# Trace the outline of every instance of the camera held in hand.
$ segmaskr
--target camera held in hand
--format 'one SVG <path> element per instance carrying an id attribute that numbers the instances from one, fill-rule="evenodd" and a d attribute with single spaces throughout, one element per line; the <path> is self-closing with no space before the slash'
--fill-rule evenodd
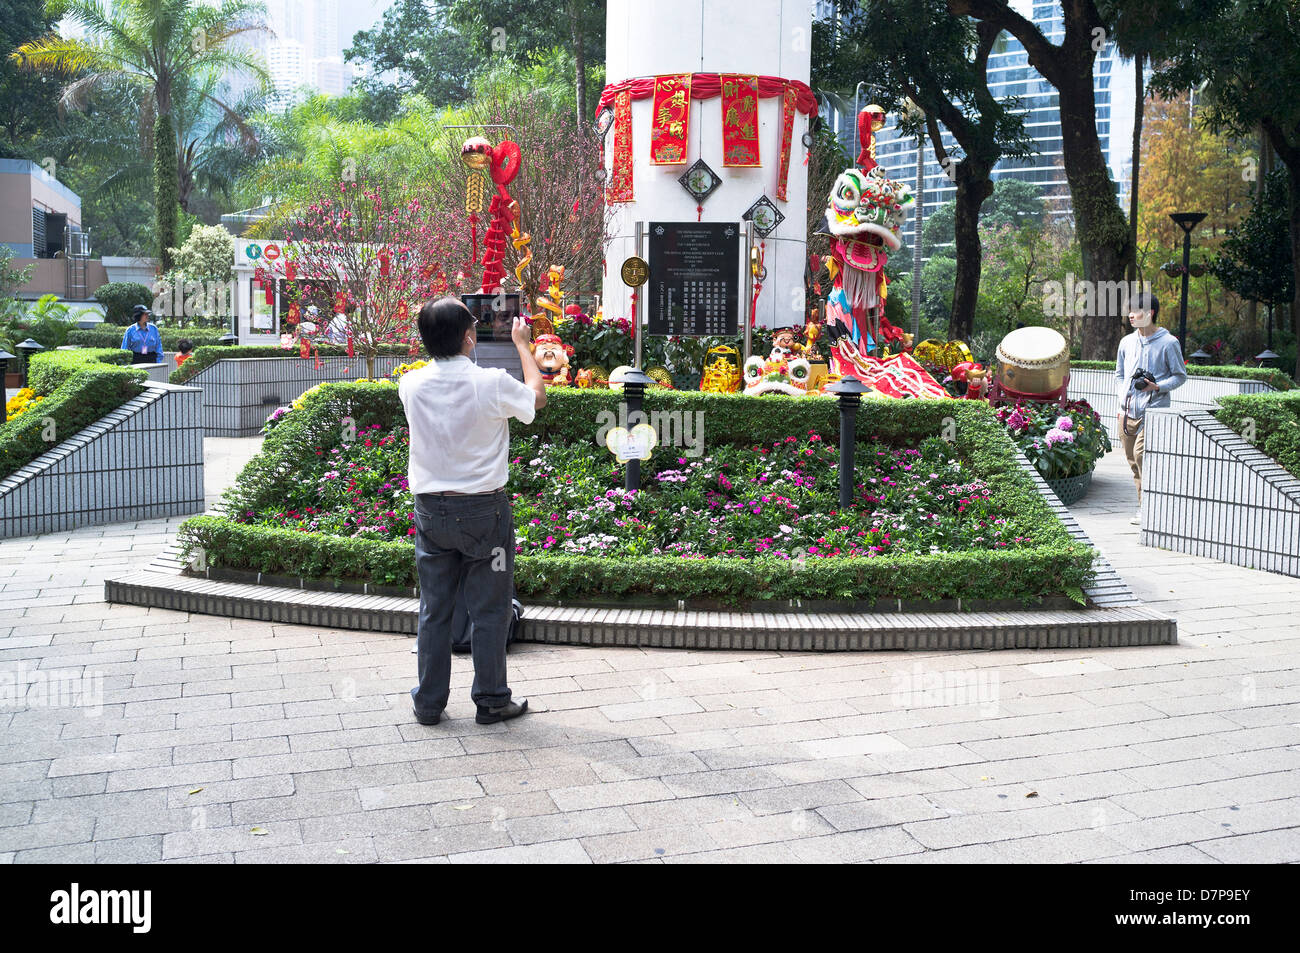
<path id="1" fill-rule="evenodd" d="M 1134 373 L 1131 379 L 1131 383 L 1134 388 L 1142 390 L 1144 383 L 1148 382 L 1153 386 L 1157 385 L 1155 378 L 1146 369 L 1138 368 Z"/>

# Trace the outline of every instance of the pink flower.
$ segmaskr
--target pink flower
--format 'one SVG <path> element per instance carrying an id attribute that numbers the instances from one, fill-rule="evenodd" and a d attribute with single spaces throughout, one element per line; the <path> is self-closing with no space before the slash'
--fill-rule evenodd
<path id="1" fill-rule="evenodd" d="M 1056 420 L 1055 428 L 1064 431 L 1070 431 L 1074 425 L 1073 419 L 1068 416 L 1063 415 Z"/>

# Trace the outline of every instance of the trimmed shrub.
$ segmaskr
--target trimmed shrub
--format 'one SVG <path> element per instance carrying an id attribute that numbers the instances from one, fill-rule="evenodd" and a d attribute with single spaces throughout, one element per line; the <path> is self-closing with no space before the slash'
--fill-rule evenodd
<path id="1" fill-rule="evenodd" d="M 142 284 L 131 282 L 111 282 L 101 286 L 94 293 L 95 300 L 105 308 L 105 322 L 123 327 L 131 323 L 132 309 L 139 304 L 151 306 L 154 296 L 150 288 Z"/>
<path id="2" fill-rule="evenodd" d="M 180 340 L 188 338 L 197 348 L 203 346 L 216 346 L 221 336 L 228 332 L 223 328 L 165 328 L 159 328 L 164 351 L 176 351 Z M 123 327 L 102 327 L 72 330 L 68 336 L 67 344 L 88 348 L 119 348 L 123 335 Z"/>
<path id="3" fill-rule="evenodd" d="M 1237 380 L 1259 380 L 1280 391 L 1293 389 L 1298 385 L 1286 374 L 1277 368 L 1256 368 L 1233 365 L 1213 366 L 1187 365 L 1188 375 L 1197 376 L 1216 377 Z M 1113 361 L 1099 361 L 1071 360 L 1071 368 L 1103 370 L 1114 372 L 1117 364 Z"/>
<path id="4" fill-rule="evenodd" d="M 858 439 L 913 446 L 928 437 L 947 436 L 973 475 L 989 484 L 993 500 L 1010 521 L 1008 532 L 1033 538 L 1035 545 L 1004 551 L 974 551 L 866 559 L 811 560 L 796 573 L 788 562 L 762 559 L 684 561 L 668 557 L 518 556 L 515 563 L 516 586 L 521 594 L 557 599 L 649 595 L 721 599 L 734 603 L 752 599 L 872 600 L 883 597 L 934 600 L 951 598 L 1006 599 L 1079 591 L 1090 582 L 1094 551 L 1071 538 L 1019 463 L 1012 442 L 988 405 L 972 401 L 865 400 L 857 418 Z M 413 550 L 408 543 L 357 539 L 238 523 L 220 515 L 186 520 L 179 536 L 190 555 L 202 550 L 209 565 L 286 575 L 416 586 Z M 360 431 L 376 424 L 387 429 L 405 422 L 393 382 L 336 382 L 315 389 L 267 435 L 261 452 L 248 463 L 221 503 L 228 512 L 249 512 L 276 503 L 280 488 L 298 472 L 301 462 L 339 439 L 345 417 Z M 837 442 L 839 423 L 836 399 L 828 397 L 745 396 L 653 390 L 645 396 L 646 414 L 702 411 L 705 445 L 754 446 L 810 431 Z M 610 391 L 555 388 L 531 425 L 512 422 L 512 437 L 538 433 L 546 439 L 593 444 L 600 426 L 617 422 L 621 395 Z"/>
<path id="5" fill-rule="evenodd" d="M 1221 409 L 1216 412 L 1217 419 L 1239 434 L 1249 439 L 1263 452 L 1274 459 L 1294 476 L 1300 479 L 1300 391 L 1283 394 L 1260 394 L 1228 396 L 1218 399 Z"/>
<path id="6" fill-rule="evenodd" d="M 263 345 L 225 346 L 210 344 L 201 347 L 198 340 L 191 338 L 197 345 L 191 356 L 181 367 L 172 372 L 169 379 L 171 383 L 182 384 L 198 374 L 212 364 L 222 359 L 270 357 L 303 360 L 296 350 L 283 348 L 277 345 Z M 320 344 L 318 348 L 321 357 L 347 357 L 346 345 Z M 382 356 L 409 355 L 409 347 L 398 345 L 381 345 L 377 354 Z M 357 353 L 353 359 L 358 362 L 360 377 L 365 375 L 365 358 Z"/>
<path id="7" fill-rule="evenodd" d="M 33 356 L 30 366 L 30 383 L 37 395 L 45 398 L 38 406 L 0 426 L 0 478 L 10 475 L 60 442 L 90 425 L 140 393 L 147 375 L 144 371 L 123 366 L 130 359 L 127 351 L 83 350 L 44 353 Z M 54 443 L 48 442 L 49 422 L 53 423 Z"/>

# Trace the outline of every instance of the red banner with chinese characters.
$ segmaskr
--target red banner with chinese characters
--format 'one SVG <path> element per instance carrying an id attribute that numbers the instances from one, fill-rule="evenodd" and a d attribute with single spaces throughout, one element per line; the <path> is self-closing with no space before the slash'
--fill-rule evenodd
<path id="1" fill-rule="evenodd" d="M 675 75 L 655 76 L 653 97 L 651 136 L 651 163 L 658 165 L 670 165 L 685 164 L 687 153 L 687 136 L 689 124 L 691 73 Z"/>
<path id="2" fill-rule="evenodd" d="M 797 100 L 797 91 L 792 87 L 786 87 L 782 102 L 782 132 L 780 158 L 778 176 L 775 194 L 778 201 L 787 201 L 787 186 L 790 163 L 793 131 Z"/>
<path id="3" fill-rule="evenodd" d="M 758 77 L 754 75 L 721 74 L 721 95 L 724 167 L 756 167 L 761 166 L 758 133 Z"/>
<path id="4" fill-rule="evenodd" d="M 631 117 L 631 93 L 624 90 L 616 96 L 614 102 L 614 147 L 610 180 L 607 192 L 607 201 L 611 203 L 634 202 L 633 181 L 632 126 Z"/>

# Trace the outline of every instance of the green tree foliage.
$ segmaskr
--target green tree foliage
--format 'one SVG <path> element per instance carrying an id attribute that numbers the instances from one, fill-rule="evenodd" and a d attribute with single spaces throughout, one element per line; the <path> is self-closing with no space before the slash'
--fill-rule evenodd
<path id="1" fill-rule="evenodd" d="M 1029 224 L 1041 228 L 1044 222 L 1045 206 L 1038 186 L 1017 178 L 1003 177 L 995 181 L 994 190 L 981 209 L 980 226 L 992 230 L 1008 226 L 1018 229 Z M 955 202 L 950 201 L 934 209 L 928 217 L 922 231 L 923 253 L 927 256 L 935 255 L 953 257 Z"/>
<path id="2" fill-rule="evenodd" d="M 195 225 L 184 245 L 172 251 L 176 267 L 190 280 L 213 281 L 230 281 L 233 277 L 234 239 L 228 230 L 220 226 L 207 226 Z"/>
<path id="3" fill-rule="evenodd" d="M 1117 203 L 1114 184 L 1101 148 L 1094 91 L 1094 63 L 1102 41 L 1115 26 L 1096 0 L 1059 0 L 1064 29 L 1057 44 L 1008 0 L 947 0 L 948 9 L 955 15 L 970 16 L 1012 34 L 1023 45 L 1029 62 L 1057 92 L 1062 130 L 1063 163 L 1082 252 L 1083 274 L 1090 281 L 1123 281 L 1135 253 L 1128 221 Z M 1087 357 L 1112 358 L 1123 328 L 1117 314 L 1099 313 L 1087 316 L 1082 346 Z"/>
<path id="4" fill-rule="evenodd" d="M 1153 78 L 1153 87 L 1167 95 L 1191 87 L 1203 87 L 1205 123 L 1217 131 L 1222 130 L 1245 137 L 1261 128 L 1289 176 L 1288 228 L 1292 250 L 1300 248 L 1300 96 L 1300 46 L 1295 39 L 1300 30 L 1300 8 L 1294 0 L 1206 0 L 1190 5 L 1173 0 L 1159 0 L 1162 20 L 1161 47 L 1152 51 L 1154 59 L 1163 62 Z M 1293 254 L 1292 329 L 1300 339 L 1300 254 Z M 1300 376 L 1300 354 L 1294 371 Z"/>
<path id="5" fill-rule="evenodd" d="M 108 7 L 94 0 L 60 0 L 56 11 L 85 28 L 85 38 L 66 38 L 53 34 L 22 45 L 10 56 L 14 62 L 66 79 L 60 103 L 81 110 L 96 90 L 124 86 L 134 87 L 140 95 L 142 129 L 153 124 L 156 242 L 164 271 L 171 269 L 170 249 L 178 244 L 176 207 L 181 188 L 174 111 L 184 101 L 187 90 L 231 116 L 235 112 L 215 97 L 214 79 L 229 71 L 246 71 L 264 83 L 270 78 L 255 54 L 230 42 L 242 35 L 263 29 L 264 5 L 248 0 L 225 0 L 218 8 L 191 0 L 121 0 Z"/>
<path id="6" fill-rule="evenodd" d="M 393 118 L 399 110 L 401 98 L 412 93 L 421 95 L 435 106 L 463 103 L 471 97 L 474 79 L 487 65 L 490 53 L 485 46 L 460 33 L 450 22 L 450 4 L 442 0 L 428 4 L 421 0 L 398 0 L 384 12 L 382 21 L 370 30 L 357 33 L 345 53 L 347 61 L 366 65 L 370 73 L 353 85 L 362 95 L 357 102 L 363 106 L 364 118 L 381 123 Z M 381 79 L 385 75 L 397 77 L 392 83 Z"/>
<path id="7" fill-rule="evenodd" d="M 1293 299 L 1295 271 L 1288 229 L 1289 186 L 1285 169 L 1277 168 L 1268 174 L 1260 198 L 1238 228 L 1229 230 L 1218 258 L 1211 263 L 1211 272 L 1231 291 L 1245 299 L 1254 299 L 1270 309 Z"/>
<path id="8" fill-rule="evenodd" d="M 0 64 L 0 127 L 4 134 L 0 141 L 0 157 L 42 159 L 36 148 L 36 139 L 56 122 L 57 83 L 49 77 L 22 68 L 19 63 L 6 57 Z M 43 0 L 0 0 L 0 51 L 6 53 L 47 34 L 54 29 L 57 18 L 47 11 Z"/>
<path id="9" fill-rule="evenodd" d="M 1034 154 L 1015 99 L 997 101 L 988 89 L 987 63 L 1001 30 L 995 25 L 950 15 L 946 0 L 860 0 L 840 5 L 835 70 L 878 79 L 875 99 L 889 98 L 888 107 L 908 104 L 899 127 L 917 136 L 928 136 L 940 166 L 957 187 L 953 218 L 957 264 L 949 333 L 956 338 L 969 337 L 977 301 L 981 254 L 978 224 L 981 207 L 993 190 L 991 171 L 1003 157 L 1022 158 Z M 952 155 L 939 124 L 957 141 Z M 907 23 L 907 29 L 881 29 L 881 23 Z"/>
<path id="10" fill-rule="evenodd" d="M 561 0 L 555 3 L 540 3 L 535 0 L 452 0 L 450 7 L 452 21 L 470 44 L 489 54 L 502 56 L 517 67 L 534 63 L 557 47 L 566 50 L 572 66 L 574 78 L 572 103 L 579 121 L 590 121 L 594 104 L 588 94 L 589 74 L 593 65 L 601 64 L 605 56 L 605 5 L 594 0 Z"/>

